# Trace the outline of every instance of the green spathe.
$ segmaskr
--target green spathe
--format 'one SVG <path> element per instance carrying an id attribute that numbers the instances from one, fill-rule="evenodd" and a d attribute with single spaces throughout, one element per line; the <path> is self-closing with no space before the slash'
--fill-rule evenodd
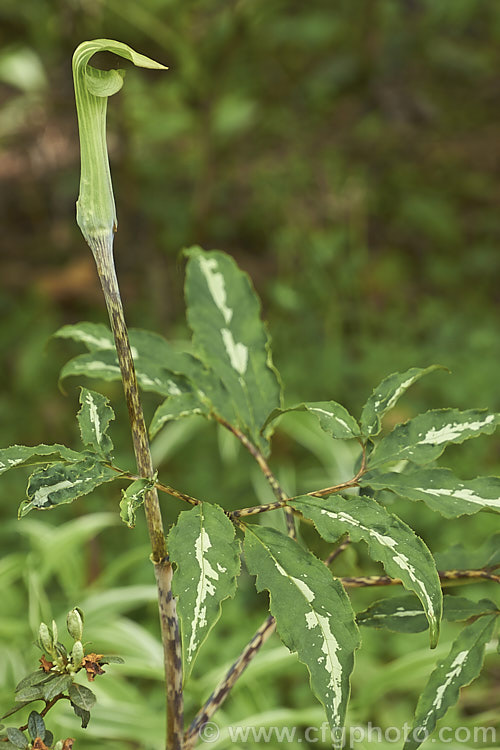
<path id="1" fill-rule="evenodd" d="M 118 92 L 123 85 L 124 70 L 103 71 L 88 65 L 92 56 L 101 51 L 109 51 L 131 61 L 135 66 L 165 70 L 164 66 L 136 52 L 127 45 L 113 40 L 105 39 L 98 39 L 81 43 L 75 51 L 73 58 L 73 74 L 80 140 L 81 158 L 81 172 L 79 196 L 77 202 L 77 222 L 96 259 L 110 258 L 112 250 L 113 234 L 117 227 L 117 219 L 106 142 L 106 110 L 108 97 Z"/>

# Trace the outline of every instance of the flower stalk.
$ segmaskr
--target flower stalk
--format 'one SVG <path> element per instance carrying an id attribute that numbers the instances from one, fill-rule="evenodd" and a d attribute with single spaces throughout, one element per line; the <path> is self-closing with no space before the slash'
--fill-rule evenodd
<path id="1" fill-rule="evenodd" d="M 131 427 L 134 450 L 139 476 L 150 479 L 154 476 L 153 466 L 134 365 L 113 258 L 113 242 L 117 221 L 106 142 L 106 120 L 107 98 L 122 88 L 124 72 L 119 70 L 101 71 L 89 66 L 89 60 L 97 51 L 108 50 L 130 60 L 140 67 L 164 69 L 161 65 L 137 53 L 126 45 L 112 40 L 101 39 L 82 43 L 73 54 L 73 71 L 81 150 L 81 170 L 80 189 L 77 205 L 77 222 L 94 256 L 114 337 Z M 168 556 L 160 507 L 156 488 L 152 487 L 145 495 L 144 506 L 156 579 L 166 682 L 167 750 L 181 750 L 183 741 L 182 657 L 177 614 L 171 587 L 172 569 Z"/>

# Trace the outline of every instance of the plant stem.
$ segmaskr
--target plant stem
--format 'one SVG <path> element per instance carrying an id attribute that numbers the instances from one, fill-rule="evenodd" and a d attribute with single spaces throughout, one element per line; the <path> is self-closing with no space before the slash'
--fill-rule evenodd
<path id="1" fill-rule="evenodd" d="M 276 625 L 274 617 L 269 616 L 259 628 L 218 685 L 197 714 L 185 735 L 185 750 L 191 750 L 195 745 L 200 731 L 222 704 L 230 690 L 261 647 L 275 630 Z"/>
<path id="2" fill-rule="evenodd" d="M 332 551 L 324 561 L 324 563 L 328 568 L 332 563 L 350 544 L 350 539 L 347 538 L 335 549 Z"/>
<path id="3" fill-rule="evenodd" d="M 165 485 L 155 480 L 154 485 L 156 489 L 179 499 L 193 506 L 200 504 L 200 500 L 167 485 Z M 109 468 L 117 472 L 122 478 L 134 481 L 141 478 L 136 474 L 123 470 L 111 464 L 106 464 Z"/>
<path id="4" fill-rule="evenodd" d="M 283 507 L 288 534 L 291 538 L 296 539 L 296 532 L 294 515 L 292 509 L 286 507 L 286 503 L 289 498 L 280 485 L 270 468 L 265 458 L 258 448 L 237 428 L 232 425 L 221 417 L 216 417 L 217 421 L 234 435 L 254 458 L 274 493 L 278 501 L 281 505 L 276 507 Z"/>
<path id="5" fill-rule="evenodd" d="M 255 515 L 274 510 L 284 508 L 286 504 L 287 500 L 277 500 L 276 502 L 234 510 L 228 513 L 228 515 L 231 520 L 235 520 Z"/>
<path id="6" fill-rule="evenodd" d="M 261 647 L 275 630 L 276 624 L 274 617 L 269 615 L 259 628 L 197 714 L 185 735 L 185 750 L 190 750 L 195 744 L 200 731 L 222 704 L 235 683 Z M 254 458 L 277 498 L 277 502 L 268 505 L 245 509 L 228 514 L 231 519 L 237 523 L 240 516 L 251 515 L 273 509 L 284 508 L 288 534 L 293 540 L 297 539 L 293 509 L 286 507 L 288 497 L 269 467 L 265 458 L 255 445 L 239 430 L 221 418 L 217 417 L 218 421 L 236 437 Z"/>
<path id="7" fill-rule="evenodd" d="M 167 735 L 166 750 L 182 750 L 183 738 L 182 656 L 176 607 L 171 588 L 172 568 L 168 558 L 165 537 L 157 491 L 154 487 L 145 494 L 144 505 L 147 525 L 152 550 L 151 559 L 154 565 L 158 594 L 158 601 L 164 657 L 166 692 Z M 130 421 L 135 455 L 139 476 L 153 479 L 154 472 L 135 370 L 114 264 L 109 252 L 102 254 L 102 261 L 98 253 L 94 254 L 114 337 Z"/>
<path id="8" fill-rule="evenodd" d="M 479 582 L 483 580 L 487 580 L 500 583 L 500 575 L 497 575 L 487 570 L 451 570 L 447 571 L 437 571 L 443 586 L 461 583 L 463 584 Z M 383 586 L 402 585 L 402 580 L 395 578 L 391 578 L 387 576 L 364 576 L 360 577 L 344 577 L 339 579 L 345 588 L 353 588 L 375 586 Z"/>

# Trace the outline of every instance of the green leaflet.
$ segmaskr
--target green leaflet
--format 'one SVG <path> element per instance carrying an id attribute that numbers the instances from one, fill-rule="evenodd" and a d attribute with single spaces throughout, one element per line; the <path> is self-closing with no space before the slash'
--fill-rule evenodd
<path id="1" fill-rule="evenodd" d="M 48 683 L 44 683 L 43 688 L 43 696 L 44 700 L 49 701 L 51 700 L 60 693 L 65 693 L 71 686 L 73 682 L 73 678 L 72 675 L 66 674 L 61 674 Z"/>
<path id="2" fill-rule="evenodd" d="M 354 651 L 360 646 L 359 636 L 350 602 L 340 582 L 334 579 L 326 567 L 309 552 L 288 537 L 273 529 L 253 525 L 246 528 L 244 547 L 247 566 L 250 573 L 256 576 L 256 584 L 259 591 L 266 589 L 270 592 L 270 611 L 276 619 L 278 633 L 284 644 L 293 652 L 297 652 L 299 660 L 307 666 L 310 674 L 311 689 L 326 709 L 327 717 L 335 737 L 334 747 L 340 747 L 342 731 L 349 695 L 349 681 L 354 662 Z"/>
<path id="3" fill-rule="evenodd" d="M 422 377 L 438 369 L 445 369 L 438 365 L 433 365 L 426 368 L 411 368 L 403 373 L 396 372 L 385 378 L 374 390 L 363 407 L 361 417 L 361 429 L 364 436 L 375 436 L 381 431 L 381 420 L 384 415 L 395 406 L 400 397 L 407 391 L 410 386 Z"/>
<path id="4" fill-rule="evenodd" d="M 200 503 L 191 510 L 182 512 L 168 536 L 168 546 L 170 558 L 177 566 L 173 579 L 172 590 L 178 598 L 177 607 L 181 623 L 185 680 L 189 677 L 197 654 L 220 616 L 222 601 L 234 595 L 236 588 L 236 579 L 240 571 L 239 542 L 235 537 L 234 526 L 220 507 L 207 503 Z"/>
<path id="5" fill-rule="evenodd" d="M 55 677 L 55 673 L 47 673 L 42 670 L 43 669 L 39 669 L 31 673 L 24 678 L 16 685 L 15 690 L 16 693 L 27 688 L 46 682 Z"/>
<path id="6" fill-rule="evenodd" d="M 168 422 L 177 420 L 187 416 L 196 415 L 200 415 L 208 417 L 210 412 L 209 406 L 202 402 L 196 394 L 190 393 L 183 393 L 171 396 L 159 406 L 155 412 L 149 430 L 152 439 L 160 430 Z"/>
<path id="7" fill-rule="evenodd" d="M 237 417 L 237 424 L 262 451 L 268 452 L 267 433 L 261 435 L 261 430 L 269 413 L 280 405 L 280 385 L 276 371 L 272 365 L 269 341 L 266 329 L 260 318 L 260 304 L 247 275 L 240 270 L 232 258 L 218 251 L 206 252 L 195 246 L 187 251 L 188 259 L 185 290 L 188 322 L 193 332 L 193 343 L 195 348 L 224 384 Z"/>
<path id="8" fill-rule="evenodd" d="M 468 548 L 461 544 L 454 545 L 446 550 L 435 554 L 435 561 L 439 568 L 444 570 L 449 569 L 493 569 L 500 566 L 500 531 L 488 539 L 482 544 L 473 548 Z"/>
<path id="9" fill-rule="evenodd" d="M 424 611 L 419 601 L 412 595 L 403 595 L 403 596 L 387 598 L 372 604 L 365 610 L 357 614 L 357 621 L 359 625 L 377 628 L 385 628 L 394 632 L 405 633 L 417 633 L 426 630 L 428 626 Z M 484 599 L 477 602 L 459 596 L 445 595 L 443 599 L 443 619 L 450 621 L 464 621 L 472 617 L 484 614 L 491 614 L 498 610 L 494 602 Z"/>
<path id="10" fill-rule="evenodd" d="M 109 251 L 112 245 L 113 232 L 116 231 L 117 221 L 106 142 L 106 118 L 107 98 L 121 89 L 125 72 L 116 70 L 101 71 L 91 67 L 88 62 L 95 53 L 105 50 L 109 51 L 131 61 L 136 66 L 147 68 L 166 69 L 162 65 L 136 52 L 127 45 L 113 40 L 105 39 L 97 39 L 81 43 L 73 54 L 73 74 L 80 140 L 81 160 L 80 190 L 77 205 L 77 222 L 85 239 L 96 256 L 105 248 Z"/>
<path id="11" fill-rule="evenodd" d="M 483 410 L 475 410 L 461 411 L 454 409 L 441 409 L 424 413 L 395 428 L 392 432 L 380 441 L 371 455 L 368 464 L 370 469 L 385 463 L 403 460 L 410 460 L 419 464 L 429 463 L 439 457 L 449 443 L 461 443 L 467 439 L 476 437 L 483 433 L 492 434 L 500 421 L 500 414 L 488 414 Z"/>
<path id="12" fill-rule="evenodd" d="M 87 727 L 91 717 L 89 711 L 80 707 L 72 701 L 71 705 L 74 711 L 75 715 L 81 719 L 81 727 L 85 728 Z"/>
<path id="13" fill-rule="evenodd" d="M 90 457 L 83 460 L 70 464 L 55 463 L 32 474 L 27 487 L 27 499 L 21 502 L 18 513 L 19 517 L 23 517 L 34 508 L 41 510 L 49 509 L 61 504 L 69 503 L 79 497 L 87 494 L 100 485 L 117 478 L 117 473 L 105 465 Z"/>
<path id="14" fill-rule="evenodd" d="M 0 449 L 0 475 L 15 467 L 28 466 L 39 464 L 46 464 L 52 461 L 76 461 L 84 459 L 84 455 L 71 449 L 59 444 L 47 445 L 42 444 L 35 446 L 21 446 L 15 445 L 4 449 Z"/>
<path id="15" fill-rule="evenodd" d="M 346 497 L 337 494 L 327 499 L 321 499 L 305 496 L 294 500 L 289 503 L 305 516 L 313 521 L 320 535 L 328 542 L 336 542 L 341 535 L 348 531 L 352 542 L 365 541 L 368 545 L 371 558 L 381 562 L 389 576 L 400 579 L 405 587 L 416 594 L 422 603 L 429 623 L 431 648 L 436 646 L 439 635 L 439 628 L 442 611 L 442 596 L 440 582 L 432 555 L 422 540 L 404 523 L 396 516 L 391 514 L 371 498 L 360 496 L 356 497 L 352 496 Z"/>
<path id="16" fill-rule="evenodd" d="M 417 501 L 423 501 L 433 510 L 437 511 L 447 518 L 454 518 L 466 514 L 473 514 L 483 509 L 487 509 L 500 512 L 500 477 L 482 477 L 471 480 L 461 480 L 453 474 L 452 470 L 437 468 L 426 468 L 400 472 L 385 472 L 371 471 L 364 475 L 359 481 L 360 486 L 368 486 L 376 490 L 387 489 L 402 497 Z"/>
<path id="17" fill-rule="evenodd" d="M 76 683 L 74 683 L 69 686 L 69 696 L 73 705 L 84 711 L 88 711 L 92 708 L 96 701 L 96 698 L 93 692 L 87 687 Z"/>
<path id="18" fill-rule="evenodd" d="M 80 397 L 80 402 L 82 406 L 77 416 L 83 444 L 92 446 L 98 454 L 105 456 L 109 456 L 113 449 L 113 443 L 107 433 L 110 421 L 114 420 L 115 416 L 114 412 L 105 396 L 85 388 L 81 388 Z"/>
<path id="19" fill-rule="evenodd" d="M 24 688 L 17 693 L 15 700 L 22 704 L 32 702 L 43 698 L 44 692 L 45 683 L 38 685 Z M 1 718 L 5 718 L 5 716 Z"/>
<path id="20" fill-rule="evenodd" d="M 43 741 L 45 738 L 45 724 L 40 714 L 36 711 L 32 711 L 29 716 L 28 721 L 28 729 L 30 736 L 33 741 L 38 737 Z"/>
<path id="21" fill-rule="evenodd" d="M 314 415 L 318 420 L 322 429 L 334 438 L 343 440 L 355 438 L 360 435 L 360 428 L 356 421 L 342 405 L 334 401 L 326 401 L 322 402 L 312 402 L 302 403 L 295 406 L 284 409 L 274 409 L 266 420 L 264 427 L 283 414 L 293 411 L 306 411 Z"/>
<path id="22" fill-rule="evenodd" d="M 122 490 L 122 498 L 120 502 L 120 516 L 129 528 L 134 528 L 136 521 L 136 511 L 143 503 L 146 492 L 154 486 L 155 479 L 141 478 L 133 482 L 124 490 Z"/>
<path id="23" fill-rule="evenodd" d="M 496 619 L 495 615 L 480 618 L 464 628 L 453 644 L 448 655 L 437 664 L 418 702 L 414 722 L 403 750 L 415 750 L 426 739 L 436 726 L 437 720 L 445 714 L 449 707 L 457 703 L 460 688 L 470 683 L 479 675 L 483 663 L 485 646 L 492 636 Z"/>
<path id="24" fill-rule="evenodd" d="M 29 748 L 30 744 L 26 738 L 23 732 L 18 729 L 14 727 L 6 727 L 6 734 L 8 738 L 11 745 L 22 750 Z"/>

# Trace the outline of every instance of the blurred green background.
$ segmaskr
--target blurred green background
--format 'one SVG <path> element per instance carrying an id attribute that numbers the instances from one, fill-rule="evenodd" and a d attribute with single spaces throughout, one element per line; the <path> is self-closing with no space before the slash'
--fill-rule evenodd
<path id="1" fill-rule="evenodd" d="M 357 414 L 373 386 L 389 372 L 439 362 L 453 373 L 433 375 L 404 399 L 393 419 L 399 422 L 424 409 L 444 406 L 500 408 L 499 377 L 500 161 L 500 5 L 492 0 L 329 0 L 147 0 L 2 0 L 0 11 L 0 211 L 2 230 L 0 305 L 0 444 L 76 441 L 77 381 L 65 383 L 66 397 L 57 387 L 59 369 L 78 348 L 49 337 L 63 323 L 107 320 L 92 260 L 73 219 L 80 165 L 70 61 L 78 42 L 97 37 L 116 38 L 169 66 L 169 72 L 129 70 L 123 90 L 109 101 L 108 136 L 119 221 L 116 261 L 129 322 L 181 341 L 189 336 L 184 318 L 182 248 L 192 243 L 229 252 L 252 277 L 272 333 L 275 361 L 284 379 L 286 400 L 336 399 Z M 40 618 L 63 620 L 66 610 L 78 603 L 88 614 L 89 638 L 100 648 L 123 653 L 127 663 L 98 685 L 100 704 L 84 740 L 66 709 L 56 713 L 64 736 L 78 736 L 78 747 L 162 747 L 161 670 L 154 597 L 143 523 L 133 533 L 116 523 L 117 496 L 104 491 L 53 514 L 14 521 L 25 478 L 8 474 L 1 484 L 0 641 L 0 700 L 6 709 L 35 652 L 29 647 Z M 188 492 L 233 508 L 271 499 L 269 491 L 231 437 L 196 419 L 169 426 L 152 444 L 162 479 Z M 400 727 L 408 719 L 432 665 L 458 631 L 448 626 L 437 654 L 428 652 L 426 637 L 367 632 L 354 677 L 351 722 Z M 273 638 L 218 717 L 222 724 L 255 717 L 255 722 L 321 724 L 324 715 L 309 693 L 305 671 Z M 274 441 L 273 466 L 290 493 L 349 478 L 354 457 L 348 445 L 330 445 L 303 414 L 285 417 Z M 230 662 L 261 620 L 266 597 L 256 598 L 245 574 L 237 600 L 226 604 L 223 620 L 202 653 L 186 702 L 189 716 L 213 688 L 221 655 Z M 444 522 L 423 507 L 399 502 L 397 510 L 439 552 L 460 541 L 475 546 L 499 526 L 492 514 Z M 498 720 L 499 666 L 488 656 L 485 673 L 443 723 L 472 726 Z M 467 477 L 500 471 L 499 439 L 482 438 L 448 451 L 447 463 Z M 130 442 L 118 385 L 102 384 L 119 416 L 113 432 L 120 464 L 132 466 Z M 378 572 L 360 547 L 338 559 L 338 574 Z M 470 597 L 495 596 L 489 585 L 461 589 Z M 363 591 L 352 595 L 358 609 L 382 594 Z M 104 53 L 93 61 L 101 68 L 127 64 Z M 180 508 L 169 501 L 165 516 L 170 524 Z M 148 393 L 144 403 L 149 418 L 158 401 Z"/>

